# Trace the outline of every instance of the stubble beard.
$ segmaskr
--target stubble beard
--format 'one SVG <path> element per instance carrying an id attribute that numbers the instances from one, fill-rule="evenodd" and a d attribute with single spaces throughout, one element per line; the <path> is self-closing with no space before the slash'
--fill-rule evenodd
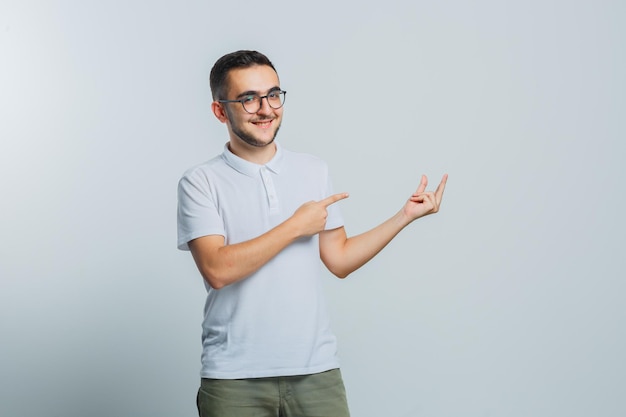
<path id="1" fill-rule="evenodd" d="M 254 147 L 264 147 L 269 145 L 273 143 L 280 128 L 280 125 L 278 125 L 270 141 L 264 142 L 258 140 L 250 134 L 247 133 L 235 126 L 231 126 L 232 132 L 240 139 L 247 144 Z"/>
<path id="2" fill-rule="evenodd" d="M 280 123 L 274 133 L 270 141 L 266 143 L 258 140 L 250 134 L 245 132 L 240 128 L 234 124 L 231 124 L 231 129 L 234 134 L 240 139 L 247 144 L 251 146 L 259 148 L 267 146 L 273 143 L 280 128 Z M 230 110 L 226 107 L 226 112 L 230 120 L 234 120 L 236 119 Z M 263 118 L 258 121 L 268 120 L 272 120 L 272 118 Z M 273 120 L 277 120 L 275 117 Z"/>

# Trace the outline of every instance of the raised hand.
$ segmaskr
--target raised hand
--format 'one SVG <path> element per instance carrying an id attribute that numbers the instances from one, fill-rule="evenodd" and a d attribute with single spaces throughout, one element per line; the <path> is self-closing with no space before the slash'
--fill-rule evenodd
<path id="1" fill-rule="evenodd" d="M 319 201 L 312 201 L 305 203 L 299 207 L 290 219 L 297 228 L 300 236 L 310 236 L 319 233 L 324 230 L 326 222 L 328 206 L 348 197 L 348 193 L 338 193 Z"/>
<path id="2" fill-rule="evenodd" d="M 425 191 L 429 181 L 426 176 L 422 175 L 420 183 L 415 193 L 407 201 L 402 211 L 409 221 L 411 221 L 424 216 L 438 212 L 440 207 L 446 183 L 448 178 L 448 174 L 445 174 L 440 183 L 434 192 Z"/>

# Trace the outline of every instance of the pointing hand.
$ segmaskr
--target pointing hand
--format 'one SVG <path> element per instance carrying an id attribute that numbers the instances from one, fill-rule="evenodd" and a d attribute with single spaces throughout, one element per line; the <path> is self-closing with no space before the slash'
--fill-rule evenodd
<path id="1" fill-rule="evenodd" d="M 348 193 L 338 193 L 319 201 L 312 201 L 305 203 L 297 209 L 291 219 L 294 221 L 297 226 L 299 231 L 299 235 L 304 236 L 310 236 L 318 233 L 324 230 L 327 216 L 327 209 L 330 205 L 335 203 L 348 197 Z"/>

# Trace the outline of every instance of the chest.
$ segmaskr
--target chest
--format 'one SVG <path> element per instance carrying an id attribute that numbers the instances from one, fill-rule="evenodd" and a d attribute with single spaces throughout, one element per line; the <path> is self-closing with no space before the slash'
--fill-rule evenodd
<path id="1" fill-rule="evenodd" d="M 219 214 L 223 221 L 230 240 L 235 241 L 245 240 L 259 235 L 283 222 L 288 218 L 303 204 L 309 201 L 316 201 L 326 197 L 324 181 L 316 175 L 293 172 L 282 172 L 278 174 L 263 167 L 256 176 L 237 175 L 222 181 L 213 187 L 214 197 Z"/>

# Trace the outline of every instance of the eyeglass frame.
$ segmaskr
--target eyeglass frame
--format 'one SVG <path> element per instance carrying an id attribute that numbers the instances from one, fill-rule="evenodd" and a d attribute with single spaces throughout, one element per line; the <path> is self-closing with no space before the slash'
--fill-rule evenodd
<path id="1" fill-rule="evenodd" d="M 269 107 L 275 110 L 282 108 L 286 99 L 286 95 L 287 91 L 279 89 L 273 89 L 263 96 L 260 96 L 256 93 L 252 94 L 242 94 L 248 96 L 253 95 L 259 97 L 259 108 L 255 112 L 251 112 L 247 110 L 244 104 L 245 98 L 238 99 L 234 100 L 228 100 L 222 99 L 216 100 L 220 103 L 231 103 L 240 102 L 245 112 L 249 114 L 253 114 L 258 112 L 262 107 L 262 103 L 263 99 L 266 99 Z M 283 101 L 279 107 L 273 107 L 269 100 L 269 95 L 277 92 L 284 95 Z"/>

